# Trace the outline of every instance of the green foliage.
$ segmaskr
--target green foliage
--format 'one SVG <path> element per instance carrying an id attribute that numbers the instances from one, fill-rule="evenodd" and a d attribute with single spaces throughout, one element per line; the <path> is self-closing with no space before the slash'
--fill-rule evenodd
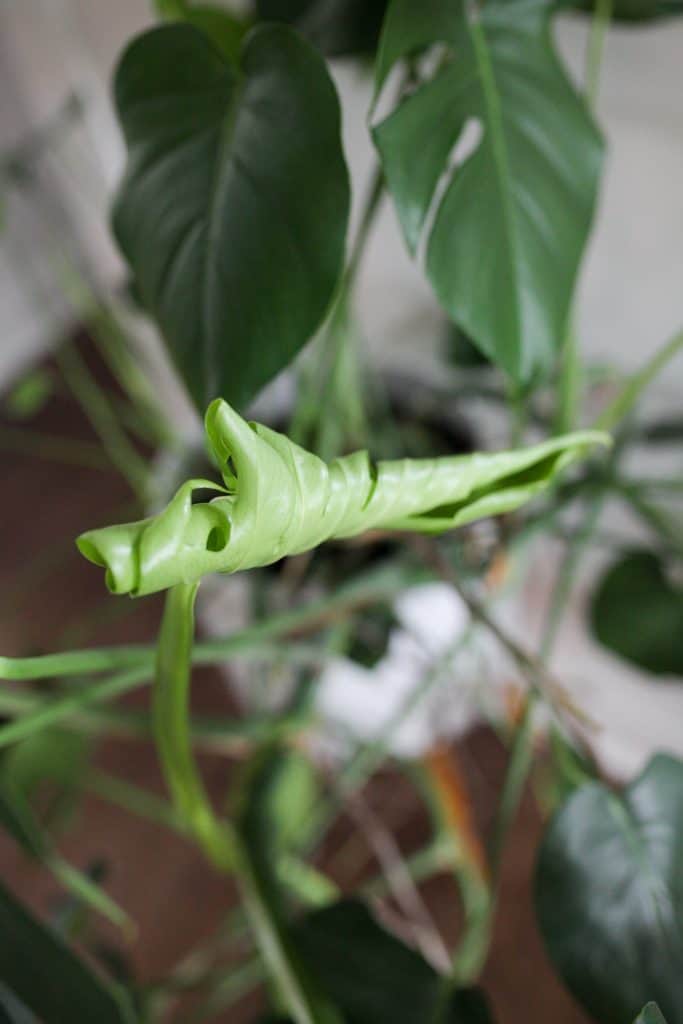
<path id="1" fill-rule="evenodd" d="M 683 676 L 683 590 L 668 579 L 664 561 L 650 550 L 635 550 L 628 553 L 611 566 L 601 580 L 593 597 L 591 609 L 591 623 L 594 633 L 601 643 L 623 658 L 654 674 Z"/>
<path id="2" fill-rule="evenodd" d="M 113 214 L 115 235 L 134 273 L 143 305 L 157 320 L 175 364 L 199 408 L 221 393 L 241 407 L 292 359 L 318 326 L 329 304 L 341 270 L 349 202 L 349 184 L 340 141 L 338 100 L 321 57 L 284 25 L 256 28 L 245 40 L 238 67 L 231 66 L 202 33 L 186 24 L 173 24 L 148 31 L 128 45 L 114 77 L 116 106 L 128 147 L 128 163 Z"/>
<path id="3" fill-rule="evenodd" d="M 155 6 L 161 18 L 170 21 L 182 21 L 195 27 L 204 33 L 229 61 L 237 63 L 244 37 L 250 26 L 249 22 L 240 19 L 223 7 L 209 4 L 196 4 L 189 0 L 156 0 Z"/>
<path id="4" fill-rule="evenodd" d="M 133 1024 L 134 1016 L 129 1001 L 120 989 L 102 979 L 64 944 L 53 931 L 30 914 L 0 883 L 0 933 L 3 937 L 0 947 L 0 978 L 8 989 L 45 1024 L 62 1024 L 66 1021 L 96 1021 L 100 1024 Z"/>
<path id="5" fill-rule="evenodd" d="M 679 0 L 614 0 L 612 17 L 616 20 L 626 22 L 640 22 L 651 21 L 682 14 L 683 10 L 683 2 Z M 594 11 L 596 4 L 595 0 L 575 0 L 575 2 L 567 5 L 587 11 Z"/>
<path id="6" fill-rule="evenodd" d="M 89 876 L 75 869 L 59 855 L 49 826 L 73 806 L 78 795 L 86 765 L 87 745 L 83 737 L 66 731 L 45 729 L 11 748 L 3 757 L 0 766 L 0 826 L 29 857 L 43 864 L 79 903 L 102 915 L 118 926 L 129 927 L 129 917 Z M 45 807 L 44 800 L 36 807 L 36 796 L 51 798 Z M 45 793 L 45 783 L 49 783 L 49 792 Z"/>
<path id="7" fill-rule="evenodd" d="M 50 373 L 43 368 L 37 368 L 27 373 L 17 382 L 4 399 L 3 404 L 4 409 L 11 418 L 18 420 L 28 419 L 38 413 L 52 395 L 54 384 Z"/>
<path id="8" fill-rule="evenodd" d="M 293 25 L 324 53 L 330 56 L 360 55 L 373 53 L 376 48 L 388 0 L 256 0 L 255 6 L 259 17 L 268 20 L 284 21 Z"/>
<path id="9" fill-rule="evenodd" d="M 247 423 L 225 402 L 217 399 L 206 412 L 206 430 L 211 451 L 223 473 L 225 488 L 204 480 L 188 480 L 160 515 L 140 522 L 89 531 L 77 539 L 84 556 L 106 569 L 106 582 L 112 593 L 148 594 L 183 582 L 189 583 L 210 572 L 230 572 L 264 566 L 315 547 L 329 539 L 351 537 L 374 528 L 440 533 L 484 517 L 510 512 L 546 489 L 566 466 L 606 439 L 606 435 L 589 431 L 558 437 L 522 451 L 372 463 L 365 451 L 334 460 L 329 466 L 279 433 L 261 425 Z M 203 489 L 225 492 L 207 504 L 193 504 L 193 493 Z"/>
<path id="10" fill-rule="evenodd" d="M 295 1014 L 296 1024 L 342 1024 L 342 1019 L 324 991 L 318 985 L 308 963 L 300 954 L 288 928 L 282 890 L 277 877 L 277 861 L 291 837 L 283 812 L 283 800 L 292 795 L 291 784 L 297 785 L 298 769 L 292 774 L 288 754 L 275 745 L 267 745 L 252 755 L 239 788 L 238 803 L 234 820 L 238 854 L 236 868 L 241 884 L 246 908 L 277 995 L 286 1008 Z"/>
<path id="11" fill-rule="evenodd" d="M 68 730 L 55 728 L 43 730 L 11 748 L 3 757 L 1 767 L 2 777 L 22 799 L 31 802 L 41 795 L 40 790 L 47 787 L 51 805 L 45 810 L 48 820 L 68 811 L 80 787 L 80 782 L 89 762 L 90 747 L 86 737 Z"/>
<path id="12" fill-rule="evenodd" d="M 456 1024 L 493 1024 L 484 995 L 477 989 L 456 990 L 417 954 L 383 929 L 360 901 L 346 900 L 311 914 L 294 927 L 292 937 L 305 960 L 325 990 L 342 1011 L 347 1024 Z"/>
<path id="13" fill-rule="evenodd" d="M 678 532 L 646 490 L 663 482 L 622 480 L 616 458 L 630 442 L 678 440 L 682 425 L 674 419 L 643 429 L 627 421 L 645 390 L 683 346 L 680 331 L 619 387 L 592 430 L 563 435 L 583 413 L 579 339 L 567 327 L 569 307 L 592 216 L 602 159 L 602 138 L 552 46 L 552 17 L 561 8 L 595 8 L 587 61 L 586 102 L 594 108 L 609 18 L 654 19 L 683 11 L 681 0 L 277 0 L 253 0 L 253 17 L 236 17 L 225 4 L 154 0 L 163 25 L 133 39 L 119 62 L 113 92 L 129 155 L 112 218 L 141 309 L 152 315 L 193 401 L 206 412 L 207 451 L 223 480 L 187 479 L 164 510 L 139 521 L 88 531 L 77 541 L 84 555 L 105 569 L 110 591 L 138 595 L 168 590 L 158 642 L 0 660 L 0 676 L 18 682 L 49 678 L 55 686 L 3 688 L 0 710 L 12 719 L 0 726 L 0 826 L 18 847 L 68 891 L 68 935 L 94 910 L 121 927 L 131 923 L 103 889 L 60 856 L 53 829 L 88 774 L 88 732 L 154 739 L 172 802 L 105 773 L 89 778 L 94 793 L 195 841 L 213 867 L 233 877 L 255 944 L 244 964 L 234 965 L 231 927 L 139 995 L 144 1020 L 175 1019 L 189 993 L 198 997 L 197 1020 L 219 1015 L 267 973 L 275 1024 L 492 1024 L 492 1012 L 481 989 L 459 987 L 478 977 L 490 949 L 505 841 L 535 758 L 535 704 L 546 698 L 554 713 L 546 804 L 558 808 L 542 843 L 536 878 L 537 915 L 551 957 L 576 997 L 599 1024 L 672 1024 L 683 1016 L 683 763 L 661 755 L 622 793 L 603 785 L 589 747 L 572 734 L 583 713 L 546 669 L 559 616 L 606 494 L 619 493 L 656 532 L 666 552 L 680 549 Z M 304 858 L 386 753 L 386 735 L 439 677 L 446 661 L 440 655 L 380 733 L 356 749 L 326 793 L 308 749 L 310 668 L 338 651 L 358 660 L 365 640 L 374 650 L 393 622 L 387 603 L 410 579 L 452 580 L 473 618 L 447 659 L 484 628 L 504 647 L 533 690 L 516 725 L 487 855 L 482 849 L 457 765 L 438 771 L 439 809 L 428 844 L 404 861 L 368 815 L 381 875 L 367 884 L 380 906 L 388 889 L 409 920 L 412 881 L 447 868 L 459 884 L 464 925 L 445 977 L 380 925 L 362 902 L 339 900 L 338 858 L 327 873 Z M 391 389 L 363 379 L 353 305 L 359 266 L 385 189 L 392 195 L 410 252 L 425 253 L 426 272 L 450 319 L 459 384 L 447 397 L 481 395 L 508 411 L 515 440 L 527 434 L 522 390 L 541 382 L 557 386 L 533 397 L 532 423 L 558 432 L 532 447 L 501 452 L 375 462 L 365 450 L 330 458 L 357 445 L 399 456 L 410 451 L 410 435 L 427 439 L 417 454 L 459 450 L 449 431 L 434 431 L 420 394 L 396 405 Z M 537 517 L 509 517 L 495 533 L 497 559 L 529 528 L 557 520 L 566 502 L 587 495 L 585 519 L 568 542 L 538 655 L 510 635 L 469 588 L 468 574 L 490 565 L 488 542 L 471 533 L 463 544 L 419 543 L 397 556 L 400 531 L 436 534 L 517 509 L 541 493 L 548 497 Z M 0 1020 L 129 1024 L 137 1017 L 125 992 L 104 980 L 0 886 Z M 633 551 L 610 568 L 591 608 L 595 633 L 611 650 L 653 673 L 683 675 L 683 597 L 665 562 L 650 551 Z M 70 280 L 68 293 L 100 339 L 126 396 L 107 399 L 78 353 L 69 348 L 59 363 L 111 457 L 147 508 L 152 473 L 126 431 L 155 445 L 175 442 L 130 363 L 125 333 L 98 321 L 99 300 Z M 375 103 L 385 102 L 391 76 L 402 89 L 372 133 L 379 155 L 345 271 L 344 254 L 350 195 L 335 87 L 322 55 L 372 55 L 378 47 Z M 232 720 L 191 715 L 191 666 L 247 657 L 307 669 L 289 709 Z M 259 569 L 332 540 L 325 563 L 303 557 L 256 576 L 254 611 L 281 610 L 226 637 L 194 644 L 194 605 L 199 582 L 206 573 Z M 290 432 L 316 452 L 238 414 L 296 356 L 332 308 L 333 313 L 302 374 Z M 209 798 L 194 751 L 198 745 L 241 755 L 225 807 Z M 602 430 L 619 431 L 614 457 L 605 472 L 590 472 L 549 496 L 558 475 L 607 439 Z M 4 406 L 16 418 L 31 416 L 51 392 L 49 381 L 29 376 Z M 152 709 L 100 706 L 153 679 Z M 336 586 L 381 549 L 382 569 Z M 176 465 L 193 465 L 204 453 L 173 452 Z M 327 590 L 304 605 L 299 595 L 322 584 Z"/>
<path id="14" fill-rule="evenodd" d="M 551 957 L 573 994 L 600 1024 L 622 1024 L 633 1019 L 648 999 L 655 999 L 666 1017 L 674 1021 L 683 1018 L 683 763 L 661 754 L 652 760 L 642 775 L 620 795 L 594 782 L 577 789 L 554 818 L 543 840 L 536 874 L 536 905 L 540 927 Z"/>
<path id="15" fill-rule="evenodd" d="M 575 278 L 592 219 L 603 149 L 599 134 L 562 68 L 552 46 L 549 24 L 553 4 L 546 0 L 495 0 L 472 11 L 465 0 L 434 0 L 416 5 L 412 0 L 393 0 L 384 26 L 377 66 L 378 93 L 396 63 L 438 43 L 446 48 L 431 78 L 410 91 L 373 133 L 408 246 L 414 254 L 437 205 L 426 246 L 427 273 L 444 308 L 476 345 L 518 383 L 525 384 L 551 368 L 563 339 Z M 453 172 L 450 167 L 453 148 L 471 119 L 480 122 L 481 140 Z M 449 183 L 441 195 L 444 175 Z"/>
<path id="16" fill-rule="evenodd" d="M 170 590 L 167 596 L 159 637 L 153 700 L 153 719 L 156 744 L 166 781 L 181 820 L 218 868 L 229 869 L 234 857 L 230 829 L 217 820 L 194 760 L 188 723 L 191 667 L 190 659 L 194 635 L 194 606 L 198 584 L 181 584 Z"/>

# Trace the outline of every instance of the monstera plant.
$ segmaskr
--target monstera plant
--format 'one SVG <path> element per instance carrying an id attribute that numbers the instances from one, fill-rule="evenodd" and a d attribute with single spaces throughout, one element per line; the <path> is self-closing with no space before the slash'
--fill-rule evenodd
<path id="1" fill-rule="evenodd" d="M 595 211 L 605 146 L 594 112 L 601 56 L 611 17 L 644 22 L 678 13 L 678 3 L 580 3 L 570 16 L 588 19 L 590 42 L 585 84 L 572 79 L 554 45 L 555 19 L 571 5 L 545 0 L 291 0 L 260 0 L 248 11 L 184 0 L 157 0 L 157 23 L 130 42 L 117 62 L 112 93 L 128 159 L 113 205 L 112 225 L 140 312 L 156 327 L 170 363 L 205 425 L 204 446 L 174 454 L 173 483 L 157 479 L 175 412 L 156 403 L 151 447 L 135 448 L 136 521 L 95 523 L 75 541 L 118 600 L 165 594 L 157 643 L 0 657 L 1 707 L 0 824 L 27 856 L 52 872 L 72 900 L 70 928 L 51 928 L 0 884 L 0 1021 L 101 1022 L 245 1020 L 234 1006 L 259 986 L 270 1006 L 257 1020 L 320 1024 L 490 1024 L 511 1019 L 482 980 L 494 933 L 508 835 L 529 777 L 546 820 L 534 881 L 535 916 L 550 959 L 572 996 L 597 1024 L 675 1024 L 683 1019 L 683 764 L 662 752 L 624 789 L 607 778 L 591 746 L 593 722 L 547 665 L 567 596 L 609 500 L 634 509 L 656 544 L 618 556 L 592 597 L 591 624 L 601 645 L 650 674 L 682 675 L 681 537 L 671 516 L 623 470 L 625 449 L 680 439 L 678 422 L 642 422 L 633 415 L 645 387 L 683 346 L 683 333 L 671 339 L 637 374 L 594 392 L 574 332 L 575 286 Z M 387 640 L 378 617 L 407 586 L 444 580 L 465 607 L 469 625 L 409 694 L 394 724 L 410 713 L 474 634 L 488 636 L 515 666 L 523 686 L 496 726 L 509 745 L 509 762 L 489 836 L 480 834 L 465 791 L 441 747 L 406 768 L 424 797 L 431 838 L 405 859 L 388 827 L 353 802 L 392 749 L 387 732 L 344 748 L 332 771 L 317 741 L 314 692 L 324 665 L 341 653 L 351 659 L 360 637 L 379 656 Z M 219 959 L 225 932 L 156 984 L 147 986 L 101 951 L 81 922 L 99 914 L 130 935 L 131 921 L 97 877 L 78 872 L 62 855 L 35 791 L 47 776 L 56 793 L 71 800 L 90 766 L 86 734 L 109 731 L 153 741 L 165 781 L 168 801 L 112 778 L 99 791 L 196 843 L 211 870 L 235 880 L 242 959 Z M 505 451 L 457 443 L 441 412 L 433 422 L 366 361 L 353 301 L 365 249 L 383 196 L 389 196 L 407 249 L 470 358 L 468 369 L 445 367 L 439 397 L 447 408 L 472 394 L 491 404 L 510 431 Z M 515 561 L 529 538 L 546 531 L 565 548 L 538 652 L 509 634 L 495 613 L 501 567 Z M 228 720 L 198 718 L 190 708 L 193 666 L 241 662 L 288 665 L 289 691 L 277 709 Z M 351 187 L 341 135 L 341 107 L 328 59 L 359 59 L 369 83 L 367 128 L 376 149 L 376 168 L 347 253 Z M 232 573 L 259 583 L 260 611 L 246 627 L 209 640 L 194 638 L 198 596 Z M 374 836 L 380 875 L 350 886 L 330 871 L 320 844 L 345 807 Z M 458 939 L 448 946 L 424 910 L 418 882 L 434 873 L 455 877 Z M 196 753 L 236 743 L 244 760 L 220 806 L 207 786 Z M 283 371 L 294 385 L 285 413 L 261 398 L 259 423 L 248 418 L 253 400 Z M 111 450 L 120 455 L 131 425 L 150 415 L 133 386 Z M 135 378 L 108 311 L 99 321 L 125 385 Z M 151 683 L 148 710 L 113 702 Z M 549 1019 L 529 991 L 527 1020 Z"/>

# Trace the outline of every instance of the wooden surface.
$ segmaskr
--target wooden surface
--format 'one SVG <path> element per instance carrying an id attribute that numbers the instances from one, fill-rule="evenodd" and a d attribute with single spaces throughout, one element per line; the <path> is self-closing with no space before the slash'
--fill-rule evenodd
<path id="1" fill-rule="evenodd" d="M 10 450 L 5 423 L 0 423 L 0 459 L 3 499 L 0 509 L 0 566 L 3 584 L 0 599 L 0 651 L 7 655 L 24 655 L 95 643 L 152 640 L 158 623 L 161 605 L 153 598 L 136 601 L 108 597 L 104 591 L 101 572 L 84 562 L 73 546 L 73 537 L 85 528 L 110 521 L 131 497 L 114 472 L 67 466 Z M 100 799 L 87 796 L 62 850 L 81 870 L 98 860 L 107 863 L 106 889 L 136 920 L 136 935 L 128 940 L 111 928 L 97 926 L 104 943 L 122 950 L 140 980 L 151 981 L 170 969 L 198 943 L 210 936 L 236 902 L 232 884 L 211 871 L 191 844 Z M 586 1024 L 549 968 L 534 923 L 529 884 L 541 825 L 532 800 L 527 796 L 512 835 L 505 862 L 501 898 L 492 951 L 483 978 L 501 1024 Z M 479 825 L 489 826 L 506 762 L 504 751 L 491 731 L 479 730 L 456 751 L 471 792 Z M 44 916 L 54 911 L 62 898 L 55 881 L 21 855 L 6 836 L 0 834 L 0 869 L 4 881 Z M 426 826 L 415 792 L 400 776 L 384 773 L 373 784 L 367 798 L 382 812 L 390 795 L 398 839 L 405 850 L 414 848 Z M 163 787 L 151 746 L 138 742 L 105 740 L 98 743 L 96 765 L 162 795 Z M 90 429 L 72 402 L 65 396 L 53 398 L 25 430 L 78 439 L 93 439 Z M 443 877 L 424 886 L 426 900 L 447 942 L 455 941 L 460 917 L 455 887 Z M 233 705 L 223 680 L 205 670 L 194 678 L 193 705 L 206 712 L 230 713 Z M 231 771 L 231 763 L 216 756 L 202 760 L 211 794 L 224 796 Z M 250 1020 L 262 1001 L 258 995 L 213 1020 L 237 1024 Z M 360 841 L 347 882 L 372 870 L 372 858 Z M 327 844 L 326 855 L 331 859 L 349 839 L 349 825 L 342 824 Z M 130 698 L 135 705 L 148 701 L 144 690 Z"/>

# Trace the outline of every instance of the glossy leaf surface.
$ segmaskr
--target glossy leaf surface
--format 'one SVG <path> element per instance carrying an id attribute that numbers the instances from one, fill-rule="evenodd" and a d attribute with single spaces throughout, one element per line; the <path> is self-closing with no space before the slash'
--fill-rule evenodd
<path id="1" fill-rule="evenodd" d="M 600 582 L 592 601 L 591 620 L 593 631 L 601 643 L 623 658 L 652 673 L 683 676 L 683 590 L 668 579 L 664 565 L 655 553 L 647 550 L 638 550 L 630 553 L 611 566 Z"/>
<path id="2" fill-rule="evenodd" d="M 96 1021 L 100 1024 L 133 1024 L 134 1016 L 123 993 L 101 979 L 46 926 L 28 912 L 0 883 L 0 981 L 45 1024 L 62 1024 L 66 1021 Z"/>
<path id="3" fill-rule="evenodd" d="M 227 62 L 205 35 L 189 25 L 178 23 L 156 28 L 135 39 L 122 56 L 115 78 L 116 106 L 128 148 L 127 168 L 114 209 L 114 231 L 133 272 L 142 303 L 158 322 L 175 364 L 199 408 L 221 393 L 241 407 L 289 362 L 317 328 L 329 305 L 342 265 L 349 200 L 349 183 L 341 147 L 339 108 L 335 90 L 321 57 L 285 25 L 257 27 L 245 40 L 238 68 Z"/>
<path id="4" fill-rule="evenodd" d="M 536 901 L 539 923 L 550 955 L 571 991 L 592 1017 L 604 1024 L 617 1024 L 634 1020 L 648 1000 L 655 1000 L 667 1020 L 683 1020 L 683 762 L 661 755 L 654 758 L 642 775 L 620 795 L 595 782 L 576 790 L 552 821 L 543 841 L 536 876 Z"/>
<path id="5" fill-rule="evenodd" d="M 530 448 L 511 452 L 372 463 L 364 450 L 326 463 L 266 426 L 246 422 L 225 402 L 217 399 L 207 411 L 206 425 L 209 447 L 223 473 L 225 488 L 201 479 L 185 482 L 162 514 L 140 522 L 89 531 L 77 539 L 80 550 L 91 561 L 106 568 L 106 583 L 113 593 L 147 594 L 182 583 L 190 583 L 211 572 L 232 572 L 263 566 L 316 547 L 328 539 L 351 537 L 374 528 L 439 533 L 482 518 L 514 510 L 547 488 L 561 470 L 607 437 L 590 431 L 557 437 Z M 225 491 L 208 503 L 192 504 L 193 493 L 200 490 Z"/>
<path id="6" fill-rule="evenodd" d="M 569 302 L 592 219 L 603 147 L 598 132 L 555 55 L 550 33 L 551 0 L 497 0 L 474 6 L 463 0 L 393 0 L 386 18 L 378 57 L 377 80 L 378 93 L 397 62 L 436 45 L 445 48 L 432 77 L 418 85 L 373 132 L 408 247 L 414 253 L 427 230 L 426 259 L 428 275 L 443 307 L 474 343 L 515 381 L 525 383 L 551 367 L 564 337 Z M 474 122 L 481 133 L 452 170 L 454 148 L 466 130 L 475 135 Z"/>

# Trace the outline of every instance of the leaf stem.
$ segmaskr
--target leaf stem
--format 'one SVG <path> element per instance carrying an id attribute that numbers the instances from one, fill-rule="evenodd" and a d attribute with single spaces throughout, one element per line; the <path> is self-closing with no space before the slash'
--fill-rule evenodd
<path id="1" fill-rule="evenodd" d="M 315 630 L 343 615 L 393 596 L 416 575 L 393 566 L 368 573 L 341 587 L 335 593 L 300 607 L 276 615 L 223 638 L 196 644 L 192 651 L 193 664 L 213 664 L 257 646 L 259 653 L 271 654 L 264 645 L 267 640 L 277 640 L 293 633 Z M 151 674 L 156 654 L 155 645 L 122 645 L 64 652 L 25 658 L 0 657 L 0 680 L 30 680 L 106 672 L 137 668 Z"/>
<path id="2" fill-rule="evenodd" d="M 99 438 L 106 453 L 127 482 L 139 500 L 144 503 L 147 492 L 148 472 L 146 464 L 120 425 L 108 399 L 93 376 L 73 343 L 69 343 L 55 354 L 61 372 L 68 386 L 74 395 Z"/>
<path id="3" fill-rule="evenodd" d="M 595 422 L 595 429 L 612 430 L 619 425 L 632 410 L 645 390 L 653 380 L 676 355 L 683 350 L 683 329 L 681 329 L 661 348 L 651 357 L 639 371 L 630 376 L 617 396 L 598 417 Z"/>
<path id="4" fill-rule="evenodd" d="M 612 16 L 614 0 L 595 0 L 595 12 L 592 22 L 588 45 L 585 76 L 586 84 L 585 90 L 586 100 L 590 109 L 594 112 L 597 104 L 601 70 L 607 33 Z"/>

